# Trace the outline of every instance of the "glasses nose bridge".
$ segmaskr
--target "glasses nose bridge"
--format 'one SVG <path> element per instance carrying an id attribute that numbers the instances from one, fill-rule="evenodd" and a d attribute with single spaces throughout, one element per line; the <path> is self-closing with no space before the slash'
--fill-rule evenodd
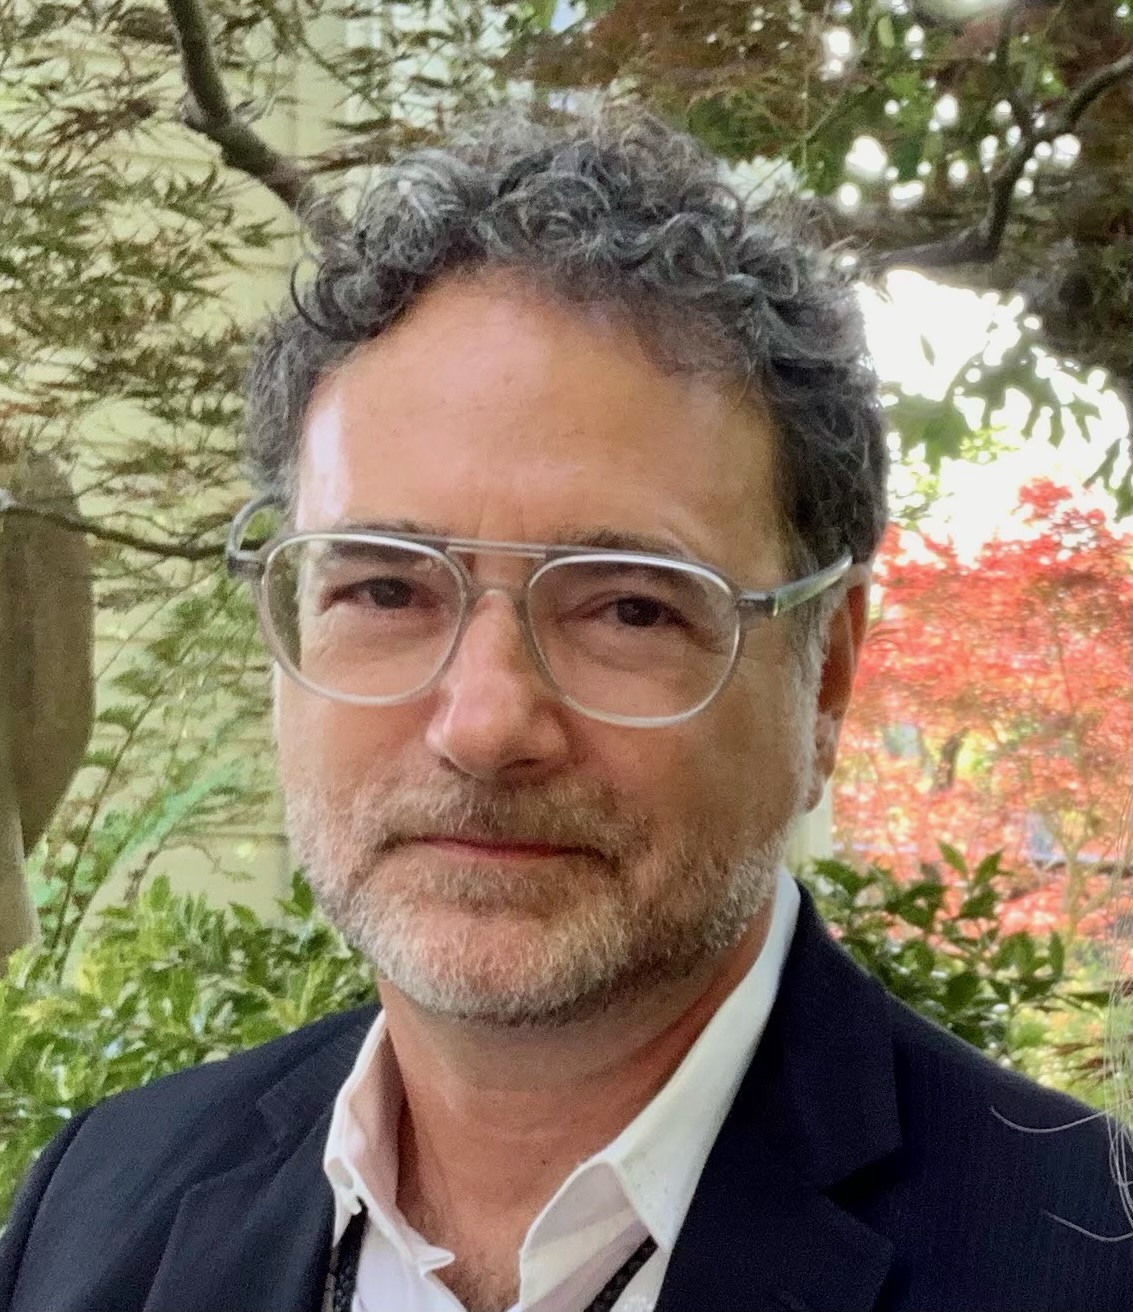
<path id="1" fill-rule="evenodd" d="M 558 691 L 550 680 L 540 655 L 531 626 L 525 585 L 513 586 L 477 582 L 465 591 L 463 613 L 453 637 L 449 655 L 445 662 L 445 668 L 451 667 L 458 659 L 483 598 L 495 592 L 509 600 L 512 619 L 518 631 L 519 645 L 531 669 L 535 671 L 544 683 L 549 683 L 553 691 Z M 509 637 L 509 645 L 514 639 Z"/>
<path id="2" fill-rule="evenodd" d="M 537 571 L 539 564 L 547 559 L 547 552 L 543 549 L 515 544 L 488 543 L 484 544 L 458 543 L 448 545 L 445 552 L 459 572 L 463 586 L 463 600 L 462 611 L 447 664 L 455 658 L 483 598 L 496 593 L 510 601 L 524 650 L 534 667 L 545 681 L 549 678 L 532 629 L 528 600 L 530 582 Z M 524 578 L 509 583 L 477 578 L 462 558 L 479 556 L 527 559 L 536 563 Z"/>
<path id="3" fill-rule="evenodd" d="M 507 543 L 458 541 L 446 545 L 444 552 L 460 574 L 464 593 L 463 615 L 460 630 L 460 637 L 482 598 L 491 593 L 498 593 L 508 597 L 512 603 L 529 646 L 531 641 L 527 598 L 529 585 L 540 565 L 548 559 L 548 551 L 544 548 L 517 543 Z M 493 557 L 534 561 L 534 567 L 520 580 L 509 583 L 480 579 L 475 576 L 464 558 Z"/>

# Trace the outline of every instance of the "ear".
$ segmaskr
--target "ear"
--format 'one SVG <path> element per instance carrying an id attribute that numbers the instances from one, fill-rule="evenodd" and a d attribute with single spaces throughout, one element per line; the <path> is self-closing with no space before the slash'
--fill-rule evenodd
<path id="1" fill-rule="evenodd" d="M 855 564 L 847 574 L 842 599 L 830 619 L 826 637 L 826 645 L 817 694 L 817 710 L 815 722 L 815 750 L 806 803 L 808 812 L 817 805 L 834 768 L 841 726 L 850 703 L 854 678 L 868 623 L 869 605 L 870 569 L 869 564 Z"/>

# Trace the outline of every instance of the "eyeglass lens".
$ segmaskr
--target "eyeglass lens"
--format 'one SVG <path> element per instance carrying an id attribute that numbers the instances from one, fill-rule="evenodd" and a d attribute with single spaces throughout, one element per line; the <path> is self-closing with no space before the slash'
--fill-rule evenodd
<path id="1" fill-rule="evenodd" d="M 648 718 L 676 717 L 698 706 L 716 690 L 730 669 L 738 637 L 732 596 L 722 582 L 676 563 L 669 565 L 564 558 L 537 569 L 528 588 L 527 608 L 532 640 L 550 678 L 568 698 L 584 709 L 620 716 Z M 464 588 L 457 566 L 441 553 L 416 544 L 385 545 L 327 536 L 283 542 L 269 556 L 263 581 L 266 617 L 280 655 L 306 683 L 328 693 L 383 702 L 404 699 L 428 684 L 445 662 L 461 629 Z"/>

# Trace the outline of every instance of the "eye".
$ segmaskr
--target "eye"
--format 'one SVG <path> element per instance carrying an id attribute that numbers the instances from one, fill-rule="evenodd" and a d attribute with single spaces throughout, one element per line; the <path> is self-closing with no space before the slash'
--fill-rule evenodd
<path id="1" fill-rule="evenodd" d="M 417 599 L 414 586 L 403 578 L 392 576 L 368 578 L 346 590 L 352 597 L 369 602 L 379 609 L 402 609 L 408 607 Z"/>
<path id="2" fill-rule="evenodd" d="M 620 623 L 633 628 L 650 628 L 659 627 L 664 624 L 681 623 L 681 616 L 657 599 L 642 595 L 630 595 L 619 598 L 612 603 L 613 612 Z"/>
<path id="3" fill-rule="evenodd" d="M 324 599 L 320 608 L 325 611 L 341 605 L 354 607 L 374 614 L 411 611 L 418 614 L 430 610 L 443 603 L 431 590 L 417 581 L 395 574 L 373 574 L 348 582 L 340 582 L 326 587 L 321 591 Z"/>

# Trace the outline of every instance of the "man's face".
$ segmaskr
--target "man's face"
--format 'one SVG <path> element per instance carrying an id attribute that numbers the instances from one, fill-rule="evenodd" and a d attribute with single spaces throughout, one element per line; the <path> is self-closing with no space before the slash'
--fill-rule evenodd
<path id="1" fill-rule="evenodd" d="M 389 983 L 431 1011 L 496 1023 L 557 1024 L 695 968 L 737 942 L 770 888 L 785 829 L 812 787 L 815 697 L 800 692 L 784 621 L 770 622 L 751 633 L 735 675 L 709 708 L 685 723 L 663 728 L 622 728 L 585 717 L 560 702 L 532 665 L 507 596 L 493 591 L 481 599 L 445 676 L 421 698 L 395 707 L 363 707 L 325 699 L 282 677 L 277 684 L 277 732 L 290 835 L 322 902 Z M 602 530 L 648 535 L 711 564 L 747 587 L 772 587 L 786 578 L 773 505 L 771 431 L 755 410 L 718 382 L 663 372 L 628 328 L 600 312 L 565 307 L 517 281 L 498 276 L 442 282 L 390 332 L 363 346 L 318 389 L 309 408 L 297 483 L 296 527 L 311 530 L 367 521 L 412 520 L 430 533 L 497 541 L 578 542 Z M 477 556 L 469 564 L 478 579 L 513 589 L 533 566 L 518 558 Z"/>

